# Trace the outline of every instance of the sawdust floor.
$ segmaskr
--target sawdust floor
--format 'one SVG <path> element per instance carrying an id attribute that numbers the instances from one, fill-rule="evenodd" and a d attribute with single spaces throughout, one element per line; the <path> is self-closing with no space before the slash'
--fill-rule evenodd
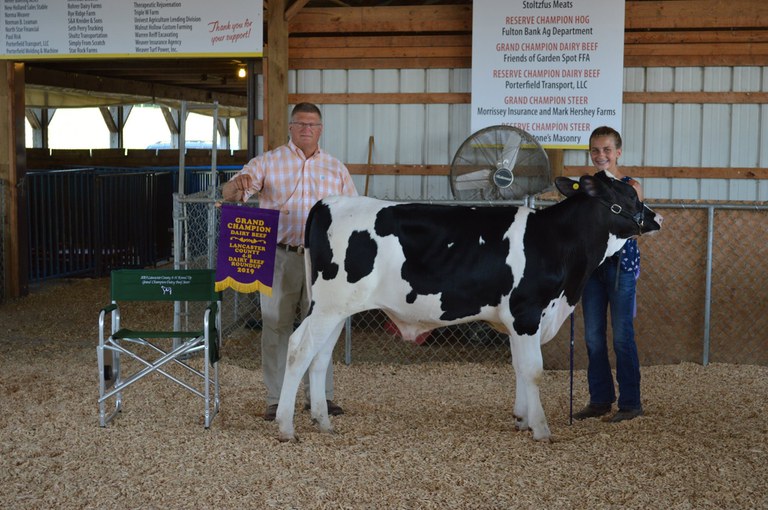
<path id="1" fill-rule="evenodd" d="M 336 366 L 337 400 L 348 413 L 333 419 L 337 434 L 318 433 L 304 411 L 296 412 L 298 444 L 278 443 L 275 424 L 262 421 L 263 393 L 253 338 L 228 343 L 221 366 L 222 408 L 208 431 L 202 425 L 202 400 L 155 375 L 126 390 L 123 413 L 107 429 L 97 426 L 96 314 L 106 301 L 105 286 L 100 280 L 71 280 L 37 289 L 32 295 L 0 306 L 0 508 L 458 508 L 768 508 L 768 367 L 718 364 L 642 367 L 645 417 L 613 425 L 596 419 L 569 424 L 569 372 L 548 370 L 541 384 L 542 399 L 553 435 L 552 443 L 534 442 L 529 432 L 516 432 L 512 416 L 514 375 L 510 364 L 432 363 L 415 365 L 367 364 Z M 585 371 L 575 371 L 575 407 L 586 401 Z"/>

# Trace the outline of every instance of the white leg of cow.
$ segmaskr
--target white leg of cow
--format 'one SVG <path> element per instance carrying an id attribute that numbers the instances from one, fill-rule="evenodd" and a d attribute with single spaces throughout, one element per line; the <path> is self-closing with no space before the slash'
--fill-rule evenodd
<path id="1" fill-rule="evenodd" d="M 525 381 L 522 375 L 523 373 L 518 365 L 521 355 L 516 352 L 516 343 L 510 336 L 510 346 L 514 371 L 516 380 L 515 393 L 514 408 L 513 412 L 515 420 L 515 426 L 517 430 L 528 430 L 527 402 L 526 385 Z"/>
<path id="2" fill-rule="evenodd" d="M 310 344 L 311 340 L 308 327 L 309 319 L 303 321 L 290 337 L 289 342 L 285 373 L 276 415 L 279 431 L 279 441 L 298 441 L 294 429 L 294 414 L 296 397 L 301 379 L 311 361 Z"/>
<path id="3" fill-rule="evenodd" d="M 543 363 L 541 353 L 540 341 L 538 336 L 527 336 L 519 337 L 514 334 L 511 338 L 513 361 L 516 373 L 516 393 L 515 414 L 518 418 L 519 426 L 532 428 L 534 440 L 548 441 L 550 437 L 550 432 L 540 399 L 539 384 L 543 375 Z"/>
<path id="4" fill-rule="evenodd" d="M 322 344 L 320 349 L 314 357 L 309 367 L 310 400 L 311 414 L 313 420 L 316 421 L 321 431 L 326 432 L 333 432 L 333 428 L 327 413 L 326 392 L 325 382 L 328 368 L 332 355 L 335 344 L 343 327 L 343 320 L 338 325 Z"/>
<path id="5" fill-rule="evenodd" d="M 318 313 L 314 313 L 307 317 L 290 337 L 287 356 L 285 374 L 276 416 L 279 431 L 278 440 L 283 441 L 297 441 L 294 426 L 294 414 L 296 397 L 301 379 L 312 363 L 316 368 L 310 372 L 310 386 L 313 415 L 320 424 L 321 430 L 330 430 L 330 423 L 327 416 L 327 407 L 325 403 L 325 375 L 330 354 L 325 357 L 325 363 L 314 363 L 319 353 L 327 351 L 331 353 L 343 324 L 343 320 L 325 317 Z M 315 409 L 319 407 L 315 403 L 318 399 L 322 400 L 322 406 L 325 419 L 315 417 Z M 321 376 L 320 382 L 316 383 L 319 372 Z"/>

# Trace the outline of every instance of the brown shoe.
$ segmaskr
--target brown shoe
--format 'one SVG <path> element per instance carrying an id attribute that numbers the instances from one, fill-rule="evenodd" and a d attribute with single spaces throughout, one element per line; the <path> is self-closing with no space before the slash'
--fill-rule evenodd
<path id="1" fill-rule="evenodd" d="M 599 417 L 609 413 L 611 410 L 611 404 L 593 404 L 591 403 L 573 415 L 573 419 L 578 420 L 583 420 L 588 418 Z"/>
<path id="2" fill-rule="evenodd" d="M 334 416 L 343 415 L 344 411 L 341 407 L 336 404 L 331 400 L 327 400 L 327 405 L 328 415 L 330 416 Z"/>
<path id="3" fill-rule="evenodd" d="M 336 416 L 344 414 L 344 410 L 336 404 L 331 400 L 327 400 L 327 410 L 329 416 Z M 307 411 L 311 409 L 311 404 L 307 403 L 304 406 L 304 410 Z"/>
<path id="4" fill-rule="evenodd" d="M 263 415 L 263 419 L 266 421 L 274 421 L 276 418 L 276 414 L 278 406 L 278 404 L 271 404 L 273 405 L 268 405 Z"/>

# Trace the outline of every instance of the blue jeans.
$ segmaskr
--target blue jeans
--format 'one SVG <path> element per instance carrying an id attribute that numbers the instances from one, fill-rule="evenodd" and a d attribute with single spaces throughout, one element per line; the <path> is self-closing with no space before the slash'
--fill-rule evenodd
<path id="1" fill-rule="evenodd" d="M 614 383 L 608 353 L 606 330 L 607 326 L 607 311 L 610 304 L 611 323 L 613 334 L 613 347 L 616 358 L 616 377 L 619 389 L 618 407 L 625 410 L 641 409 L 640 388 L 640 369 L 633 324 L 636 288 L 635 275 L 631 272 L 620 271 L 618 259 L 609 258 L 592 274 L 585 287 L 582 298 L 586 344 L 589 364 L 587 372 L 591 404 L 611 404 L 616 400 Z M 618 283 L 617 287 L 616 273 L 619 269 Z"/>

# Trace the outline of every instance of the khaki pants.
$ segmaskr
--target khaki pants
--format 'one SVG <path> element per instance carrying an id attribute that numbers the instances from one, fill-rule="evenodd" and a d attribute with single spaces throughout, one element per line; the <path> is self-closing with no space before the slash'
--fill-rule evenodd
<path id="1" fill-rule="evenodd" d="M 278 404 L 284 377 L 287 355 L 287 350 L 289 338 L 293 331 L 298 306 L 301 305 L 301 318 L 305 317 L 309 306 L 307 294 L 303 255 L 295 252 L 290 252 L 278 247 L 276 253 L 272 297 L 261 296 L 262 327 L 261 348 L 263 377 L 267 392 L 266 405 Z M 333 400 L 333 365 L 331 360 L 326 377 L 326 399 Z M 305 401 L 309 402 L 309 387 L 307 373 L 303 378 L 305 393 Z"/>

